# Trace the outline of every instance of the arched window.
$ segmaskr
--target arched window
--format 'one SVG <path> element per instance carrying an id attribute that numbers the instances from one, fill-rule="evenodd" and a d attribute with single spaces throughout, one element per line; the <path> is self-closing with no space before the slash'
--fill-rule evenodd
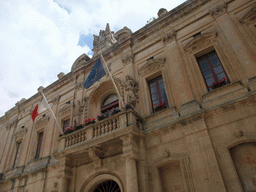
<path id="1" fill-rule="evenodd" d="M 249 192 L 256 191 L 256 174 L 255 176 L 256 170 L 256 152 L 255 154 L 256 148 L 256 143 L 245 143 L 238 145 L 230 149 L 230 153 L 233 161 L 240 180 L 242 184 L 242 186 L 245 192 Z"/>
<path id="2" fill-rule="evenodd" d="M 102 191 L 107 192 L 121 192 L 121 190 L 119 186 L 115 181 L 111 180 L 106 180 L 108 181 L 105 181 L 101 183 L 95 188 L 93 192 L 104 192 Z"/>
<path id="3" fill-rule="evenodd" d="M 110 111 L 110 110 L 119 106 L 119 102 L 117 94 L 112 94 L 108 96 L 104 101 L 101 107 L 101 112 L 104 113 Z"/>

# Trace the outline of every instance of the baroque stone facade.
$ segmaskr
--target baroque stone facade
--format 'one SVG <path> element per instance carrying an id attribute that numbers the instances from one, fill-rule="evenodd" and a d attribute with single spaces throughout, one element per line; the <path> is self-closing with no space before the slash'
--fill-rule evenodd
<path id="1" fill-rule="evenodd" d="M 70 73 L 58 75 L 59 79 L 46 88 L 40 87 L 39 91 L 43 91 L 61 127 L 69 127 L 74 122 L 81 124 L 89 118 L 94 118 L 96 114 L 105 113 L 100 119 L 80 127 L 75 125 L 77 130 L 61 134 L 52 114 L 48 108 L 32 122 L 31 117 L 32 110 L 42 97 L 39 92 L 30 98 L 21 100 L 0 119 L 0 192 L 93 192 L 109 190 L 123 192 L 192 192 L 225 191 L 229 192 L 256 191 L 256 54 L 256 0 L 189 0 L 169 12 L 164 9 L 159 9 L 158 18 L 137 31 L 133 33 L 126 27 L 116 32 L 111 31 L 108 23 L 105 30 L 100 31 L 99 36 L 94 35 L 94 54 L 91 59 L 84 53 L 74 63 Z M 88 89 L 83 89 L 83 84 L 101 53 L 109 67 L 120 95 L 118 95 L 109 75 L 105 75 Z"/>

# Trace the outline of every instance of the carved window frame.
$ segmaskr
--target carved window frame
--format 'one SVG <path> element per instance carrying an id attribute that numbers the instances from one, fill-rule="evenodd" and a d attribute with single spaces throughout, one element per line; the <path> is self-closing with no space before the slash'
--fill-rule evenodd
<path id="1" fill-rule="evenodd" d="M 154 188 L 153 192 L 162 192 L 161 179 L 160 180 L 159 169 L 161 167 L 170 164 L 174 162 L 178 162 L 180 165 L 181 170 L 183 179 L 183 181 L 186 192 L 193 192 L 195 191 L 194 186 L 192 179 L 190 167 L 190 164 L 188 155 L 184 154 L 168 154 L 168 156 L 157 160 L 154 163 L 153 173 L 152 177 L 155 178 L 153 182 L 154 182 L 153 186 Z"/>
<path id="2" fill-rule="evenodd" d="M 168 81 L 169 83 L 167 76 L 169 75 L 166 73 L 165 66 L 166 58 L 157 58 L 151 57 L 151 59 L 147 60 L 138 70 L 138 75 L 143 78 L 142 79 L 143 83 L 141 84 L 145 85 L 143 87 L 144 91 L 143 92 L 145 100 L 142 102 L 144 102 L 144 106 L 147 106 L 146 110 L 150 111 L 150 115 L 154 113 L 154 109 L 152 106 L 151 94 L 148 82 L 151 80 L 160 76 L 162 76 L 165 88 L 167 99 L 170 107 L 173 103 L 173 100 L 172 100 L 170 87 Z"/>
<path id="3" fill-rule="evenodd" d="M 45 144 L 45 142 L 46 134 L 43 135 L 41 146 L 39 158 L 35 158 L 37 149 L 38 139 L 38 135 L 42 132 L 47 133 L 47 126 L 50 118 L 49 117 L 46 113 L 39 118 L 37 120 L 34 124 L 33 131 L 35 132 L 32 135 L 32 142 L 30 143 L 31 149 L 31 154 L 30 156 L 32 161 L 35 160 L 40 159 L 44 156 L 43 155 Z M 36 146 L 35 144 L 36 142 Z"/>
<path id="4" fill-rule="evenodd" d="M 244 191 L 242 186 L 242 182 L 241 182 L 235 166 L 231 155 L 230 153 L 230 149 L 239 145 L 239 144 L 250 143 L 256 143 L 256 138 L 253 136 L 241 136 L 239 137 L 234 138 L 236 139 L 229 140 L 220 145 L 217 149 L 218 149 L 218 153 L 222 155 L 218 158 L 220 158 L 220 162 L 223 162 L 219 165 L 221 166 L 221 164 L 225 166 L 225 173 L 226 177 L 225 180 L 229 180 L 229 181 L 233 180 L 232 185 L 233 189 L 236 190 Z"/>
<path id="5" fill-rule="evenodd" d="M 211 31 L 213 32 L 208 32 L 202 33 L 199 35 L 193 38 L 188 42 L 184 45 L 184 50 L 190 63 L 190 65 L 189 66 L 193 76 L 197 77 L 196 84 L 197 82 L 197 87 L 200 87 L 201 96 L 202 95 L 209 92 L 208 88 L 205 82 L 204 77 L 200 69 L 199 62 L 198 64 L 197 58 L 213 51 L 215 51 L 223 68 L 226 73 L 231 83 L 233 79 L 235 79 L 233 72 L 231 72 L 235 66 L 232 67 L 232 66 L 224 50 L 220 44 L 218 37 L 218 35 L 216 31 Z"/>

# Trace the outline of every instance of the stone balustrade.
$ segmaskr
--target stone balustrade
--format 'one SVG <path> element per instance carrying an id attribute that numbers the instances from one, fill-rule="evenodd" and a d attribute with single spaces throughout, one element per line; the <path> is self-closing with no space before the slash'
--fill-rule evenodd
<path id="1" fill-rule="evenodd" d="M 110 134 L 115 131 L 122 128 L 132 125 L 136 126 L 139 129 L 143 129 L 143 118 L 138 115 L 133 109 L 129 109 L 129 110 L 122 111 L 118 113 L 107 118 L 97 122 L 94 124 L 89 125 L 81 129 L 65 135 L 60 137 L 59 142 L 58 151 L 61 151 L 67 148 L 71 148 L 72 147 L 90 140 L 96 139 L 105 135 Z"/>

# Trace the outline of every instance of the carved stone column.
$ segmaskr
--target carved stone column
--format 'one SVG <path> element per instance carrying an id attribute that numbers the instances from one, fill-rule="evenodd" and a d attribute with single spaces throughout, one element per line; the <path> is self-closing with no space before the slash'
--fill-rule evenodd
<path id="1" fill-rule="evenodd" d="M 191 109 L 188 111 L 194 110 L 198 110 L 199 109 L 199 105 L 195 102 L 192 103 L 195 105 L 193 110 L 191 107 L 191 106 L 186 105 L 186 103 L 190 103 L 194 99 L 191 87 L 188 80 L 186 73 L 184 64 L 183 63 L 180 51 L 178 47 L 177 41 L 176 38 L 176 34 L 173 30 L 173 32 L 168 34 L 163 38 L 163 42 L 165 43 L 166 47 L 165 51 L 166 59 L 166 65 L 168 65 L 169 66 L 165 68 L 168 69 L 169 78 L 171 79 L 171 87 L 173 94 L 174 103 L 176 104 L 177 108 L 181 110 L 181 115 L 187 111 L 186 108 L 188 107 Z"/>
<path id="2" fill-rule="evenodd" d="M 242 67 L 249 78 L 255 76 L 256 64 L 255 66 L 256 57 L 255 53 L 250 49 L 246 42 L 241 39 L 241 35 L 238 30 L 234 23 L 226 11 L 227 4 L 226 3 L 222 3 L 209 10 L 209 12 L 216 21 L 219 26 L 223 32 L 228 42 L 235 53 L 235 58 Z"/>

